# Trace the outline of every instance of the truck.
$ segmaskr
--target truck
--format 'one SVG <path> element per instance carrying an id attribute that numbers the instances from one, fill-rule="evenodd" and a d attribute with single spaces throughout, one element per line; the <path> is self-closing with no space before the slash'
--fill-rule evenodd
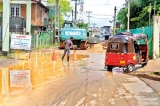
<path id="1" fill-rule="evenodd" d="M 87 33 L 86 29 L 82 29 L 75 26 L 74 25 L 72 21 L 67 21 L 62 25 L 62 29 L 60 31 L 60 49 L 64 49 L 65 47 L 65 45 L 62 45 L 64 41 L 70 39 L 70 37 L 73 37 L 73 45 L 78 49 L 86 50 L 84 49 L 86 49 L 85 44 L 87 37 Z"/>

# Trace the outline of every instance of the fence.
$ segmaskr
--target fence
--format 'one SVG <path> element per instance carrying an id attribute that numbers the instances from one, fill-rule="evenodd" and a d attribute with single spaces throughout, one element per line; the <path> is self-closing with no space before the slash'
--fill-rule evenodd
<path id="1" fill-rule="evenodd" d="M 39 49 L 37 48 L 42 47 L 49 46 L 51 43 L 50 44 L 51 40 L 51 35 L 50 31 L 46 32 L 42 32 L 37 35 L 32 35 L 32 39 L 31 46 L 33 49 Z"/>
<path id="2" fill-rule="evenodd" d="M 153 26 L 149 26 L 151 27 L 145 27 L 133 29 L 130 29 L 130 32 L 134 34 L 142 34 L 142 33 L 147 35 L 148 36 L 148 40 L 149 52 L 149 57 L 152 58 L 153 58 L 153 39 L 152 41 L 153 35 Z M 125 30 L 121 30 L 118 32 L 125 32 Z"/>

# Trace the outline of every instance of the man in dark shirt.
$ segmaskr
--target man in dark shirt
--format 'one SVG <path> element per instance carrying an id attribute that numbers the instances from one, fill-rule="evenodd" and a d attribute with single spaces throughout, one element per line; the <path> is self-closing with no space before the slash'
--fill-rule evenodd
<path id="1" fill-rule="evenodd" d="M 73 49 L 73 42 L 72 44 L 73 38 L 74 37 L 70 37 L 70 38 L 71 39 L 64 41 L 62 45 L 65 43 L 66 43 L 63 56 L 62 55 L 62 60 L 63 60 L 66 54 L 67 51 L 67 61 L 69 61 L 70 55 L 70 48 L 72 47 Z"/>
<path id="2" fill-rule="evenodd" d="M 135 40 L 134 45 L 135 51 L 138 63 L 140 60 L 139 61 L 140 56 L 140 50 L 139 46 Z"/>

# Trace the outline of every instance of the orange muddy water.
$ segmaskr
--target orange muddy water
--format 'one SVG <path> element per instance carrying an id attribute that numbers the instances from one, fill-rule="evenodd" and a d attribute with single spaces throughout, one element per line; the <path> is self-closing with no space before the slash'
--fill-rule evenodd
<path id="1" fill-rule="evenodd" d="M 71 62 L 67 62 L 66 55 L 63 62 L 61 60 L 62 55 L 60 54 L 55 54 L 56 60 L 57 61 L 52 61 L 52 53 L 42 53 L 40 52 L 38 53 L 31 54 L 31 56 L 30 60 L 22 60 L 19 64 L 4 68 L 1 68 L 0 71 L 0 78 L 2 78 L 2 80 L 0 82 L 0 95 L 13 95 L 22 94 L 26 92 L 26 89 L 31 89 L 40 86 L 45 83 L 49 83 L 52 81 L 57 80 L 58 77 L 70 74 L 76 72 L 77 65 L 80 66 L 85 66 L 86 64 L 85 60 L 86 60 L 88 56 L 86 55 L 76 55 L 77 59 L 77 61 L 72 61 L 74 57 L 73 54 L 70 57 Z M 82 61 L 80 63 L 76 62 L 78 61 Z"/>

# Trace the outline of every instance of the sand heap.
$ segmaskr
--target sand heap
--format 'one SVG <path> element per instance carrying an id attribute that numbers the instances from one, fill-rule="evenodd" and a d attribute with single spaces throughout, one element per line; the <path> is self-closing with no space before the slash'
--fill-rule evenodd
<path id="1" fill-rule="evenodd" d="M 101 45 L 105 48 L 107 48 L 108 44 L 108 41 L 104 41 L 106 42 L 102 42 Z"/>
<path id="2" fill-rule="evenodd" d="M 103 46 L 102 44 L 93 44 L 91 48 L 89 46 L 88 50 L 98 52 L 103 52 L 104 51 Z"/>

